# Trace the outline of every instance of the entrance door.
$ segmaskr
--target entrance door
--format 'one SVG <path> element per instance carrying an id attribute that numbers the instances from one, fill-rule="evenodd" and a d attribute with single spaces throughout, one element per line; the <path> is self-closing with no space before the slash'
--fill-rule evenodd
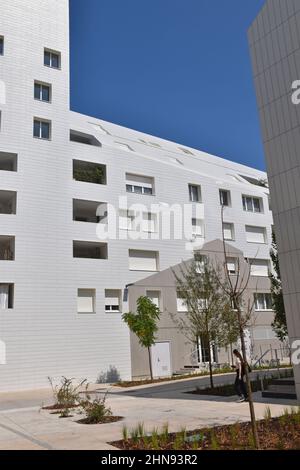
<path id="1" fill-rule="evenodd" d="M 153 372 L 154 377 L 158 378 L 163 377 L 167 377 L 171 376 L 171 367 L 170 350 L 170 346 L 169 342 L 157 342 L 151 349 L 151 353 Z"/>

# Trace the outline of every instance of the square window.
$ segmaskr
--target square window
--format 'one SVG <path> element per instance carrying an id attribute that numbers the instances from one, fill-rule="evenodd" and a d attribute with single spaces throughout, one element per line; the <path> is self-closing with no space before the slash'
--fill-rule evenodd
<path id="1" fill-rule="evenodd" d="M 110 313 L 120 313 L 121 311 L 121 290 L 110 289 L 106 289 L 105 292 L 105 312 Z"/>
<path id="2" fill-rule="evenodd" d="M 53 68 L 58 69 L 60 68 L 61 56 L 59 52 L 51 51 L 52 50 L 45 49 L 44 52 L 44 65 Z"/>
<path id="3" fill-rule="evenodd" d="M 46 140 L 50 140 L 51 136 L 51 122 L 38 119 L 34 119 L 34 123 L 33 134 L 35 138 L 43 139 Z"/>
<path id="4" fill-rule="evenodd" d="M 47 84 L 43 84 L 38 82 L 35 82 L 34 85 L 34 98 L 37 100 L 46 102 L 50 102 L 51 98 L 51 86 Z"/>
<path id="5" fill-rule="evenodd" d="M 95 308 L 96 290 L 94 289 L 78 289 L 77 300 L 77 312 L 80 313 L 95 313 Z"/>

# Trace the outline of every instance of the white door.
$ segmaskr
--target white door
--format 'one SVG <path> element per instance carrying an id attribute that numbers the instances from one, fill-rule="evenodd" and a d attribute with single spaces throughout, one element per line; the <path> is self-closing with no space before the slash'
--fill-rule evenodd
<path id="1" fill-rule="evenodd" d="M 170 346 L 169 342 L 157 342 L 151 349 L 151 353 L 153 372 L 153 376 L 157 378 L 160 377 L 167 377 L 171 376 L 171 369 L 170 350 Z"/>

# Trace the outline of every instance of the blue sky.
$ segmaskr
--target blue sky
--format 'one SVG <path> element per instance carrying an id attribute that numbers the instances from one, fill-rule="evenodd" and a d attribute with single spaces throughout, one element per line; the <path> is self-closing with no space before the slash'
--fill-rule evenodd
<path id="1" fill-rule="evenodd" d="M 93 116 L 206 151 L 210 153 L 261 169 L 265 168 L 247 39 L 247 29 L 264 3 L 264 0 L 71 0 L 71 106 L 73 110 Z"/>

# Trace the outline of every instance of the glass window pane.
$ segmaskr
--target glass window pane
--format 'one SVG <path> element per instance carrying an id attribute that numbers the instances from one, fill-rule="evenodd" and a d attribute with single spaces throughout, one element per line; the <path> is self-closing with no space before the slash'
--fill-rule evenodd
<path id="1" fill-rule="evenodd" d="M 49 102 L 50 100 L 50 88 L 47 86 L 42 86 L 42 100 L 45 101 Z"/>
<path id="2" fill-rule="evenodd" d="M 134 186 L 134 192 L 138 194 L 142 194 L 143 192 L 143 188 L 139 186 Z"/>
<path id="3" fill-rule="evenodd" d="M 41 85 L 37 84 L 35 84 L 34 89 L 34 95 L 35 99 L 40 100 L 40 97 Z"/>
<path id="4" fill-rule="evenodd" d="M 42 131 L 42 135 L 41 135 L 43 139 L 49 139 L 50 137 L 50 127 L 49 123 L 43 122 L 41 123 Z"/>
<path id="5" fill-rule="evenodd" d="M 152 195 L 152 188 L 145 187 L 144 190 L 144 194 L 147 194 Z"/>
<path id="6" fill-rule="evenodd" d="M 255 212 L 259 212 L 261 211 L 260 206 L 260 200 L 257 198 L 253 198 L 253 202 L 254 210 Z"/>
<path id="7" fill-rule="evenodd" d="M 40 121 L 35 120 L 34 123 L 34 137 L 38 137 L 39 139 L 40 135 L 40 123 L 41 125 Z"/>
<path id="8" fill-rule="evenodd" d="M 59 68 L 59 58 L 58 54 L 53 54 L 52 52 L 51 63 L 51 67 L 55 68 Z"/>
<path id="9" fill-rule="evenodd" d="M 3 55 L 4 53 L 4 41 L 3 37 L 0 37 L 0 55 Z"/>
<path id="10" fill-rule="evenodd" d="M 50 52 L 46 51 L 44 53 L 44 65 L 49 66 L 51 65 L 51 56 Z"/>
<path id="11" fill-rule="evenodd" d="M 246 210 L 252 212 L 253 212 L 253 205 L 252 198 L 248 197 L 246 199 Z"/>

